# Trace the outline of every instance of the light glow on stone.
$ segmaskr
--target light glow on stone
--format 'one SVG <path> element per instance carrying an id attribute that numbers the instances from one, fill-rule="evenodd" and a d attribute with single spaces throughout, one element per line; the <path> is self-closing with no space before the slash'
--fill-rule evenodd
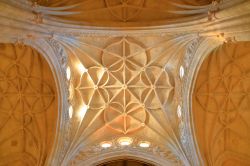
<path id="1" fill-rule="evenodd" d="M 105 141 L 100 144 L 102 148 L 110 148 L 112 146 L 112 142 L 108 141 Z"/>
<path id="2" fill-rule="evenodd" d="M 122 146 L 129 146 L 133 141 L 133 139 L 129 137 L 121 137 L 118 139 L 118 143 Z"/>
<path id="3" fill-rule="evenodd" d="M 180 78 L 183 78 L 185 73 L 185 71 L 183 66 L 180 66 L 179 73 Z"/>
<path id="4" fill-rule="evenodd" d="M 180 119 L 182 115 L 182 110 L 180 109 L 182 109 L 180 105 L 178 105 L 177 108 L 177 115 Z"/>
<path id="5" fill-rule="evenodd" d="M 83 105 L 80 109 L 78 115 L 81 120 L 84 118 L 86 113 L 88 109 L 88 106 L 87 105 Z"/>
<path id="6" fill-rule="evenodd" d="M 79 63 L 77 66 L 78 69 L 81 74 L 82 74 L 88 71 L 83 64 Z"/>
<path id="7" fill-rule="evenodd" d="M 150 142 L 146 141 L 141 141 L 140 143 L 139 141 L 139 146 L 143 148 L 147 148 L 150 147 Z"/>
<path id="8" fill-rule="evenodd" d="M 74 107 L 70 106 L 68 112 L 69 110 L 69 117 L 72 118 L 73 112 L 73 108 Z"/>
<path id="9" fill-rule="evenodd" d="M 71 77 L 71 71 L 69 65 L 66 70 L 66 76 L 69 81 Z"/>

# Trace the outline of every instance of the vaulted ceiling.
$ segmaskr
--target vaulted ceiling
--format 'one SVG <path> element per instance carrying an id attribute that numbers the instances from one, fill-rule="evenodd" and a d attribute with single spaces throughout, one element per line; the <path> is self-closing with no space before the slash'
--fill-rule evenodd
<path id="1" fill-rule="evenodd" d="M 0 47 L 0 122 L 0 165 L 44 165 L 46 160 L 52 149 L 55 137 L 58 111 L 57 110 L 58 101 L 55 82 L 50 68 L 45 59 L 35 50 L 27 46 L 19 46 L 12 44 L 1 44 Z"/>
<path id="2" fill-rule="evenodd" d="M 78 135 L 72 143 L 72 148 L 69 152 L 73 152 L 80 142 L 84 142 L 88 148 L 81 149 L 80 154 L 69 160 L 87 160 L 86 153 L 96 145 L 106 141 L 112 142 L 113 146 L 119 147 L 119 137 L 131 137 L 133 142 L 132 145 L 142 150 L 139 146 L 140 141 L 147 141 L 151 143 L 151 147 L 158 147 L 162 154 L 161 157 L 172 162 L 172 164 L 177 164 L 180 162 L 175 154 L 171 152 L 170 147 L 166 147 L 165 142 L 170 141 L 177 141 L 172 137 L 176 134 L 171 125 L 170 116 L 177 117 L 177 114 L 171 109 L 176 110 L 176 105 L 173 100 L 175 92 L 175 82 L 172 73 L 174 70 L 167 65 L 177 65 L 174 59 L 177 55 L 169 54 L 174 52 L 166 49 L 172 45 L 174 37 L 171 34 L 168 38 L 162 39 L 158 37 L 100 37 L 82 37 L 79 41 L 78 46 L 65 41 L 75 51 L 73 52 L 68 50 L 70 55 L 69 67 L 71 72 L 70 79 L 70 96 L 71 105 L 73 110 L 72 119 L 80 119 L 81 124 L 78 128 Z M 164 113 L 169 110 L 169 114 Z"/>
<path id="3" fill-rule="evenodd" d="M 186 0 L 181 0 L 177 1 L 173 0 L 165 1 L 167 0 L 94 0 L 96 1 L 88 0 L 70 0 L 72 1 L 64 0 L 54 0 L 50 1 L 44 0 L 40 0 L 37 4 L 44 5 L 51 8 L 46 12 L 51 15 L 57 16 L 57 18 L 64 19 L 64 22 L 75 24 L 102 26 L 116 26 L 120 27 L 137 26 L 153 26 L 172 23 L 180 21 L 186 21 L 191 20 L 192 16 L 197 19 L 203 17 L 207 14 L 207 9 L 206 9 L 211 2 L 211 0 L 194 0 L 190 1 Z"/>
<path id="4" fill-rule="evenodd" d="M 0 45 L 0 165 L 84 165 L 88 166 L 121 164 L 148 165 L 164 166 L 173 165 L 249 165 L 249 125 L 247 120 L 249 108 L 249 47 L 250 33 L 250 1 L 244 0 L 216 0 L 212 1 L 206 0 L 84 0 L 1 0 L 0 5 L 0 43 L 10 43 Z"/>
<path id="5" fill-rule="evenodd" d="M 215 49 L 204 61 L 201 67 L 196 81 L 193 99 L 193 108 L 196 132 L 198 141 L 202 154 L 207 165 L 250 165 L 250 132 L 250 124 L 248 120 L 250 117 L 249 107 L 250 109 L 250 74 L 249 76 L 250 66 L 249 64 L 250 60 L 250 42 L 240 42 L 236 44 L 227 44 Z"/>

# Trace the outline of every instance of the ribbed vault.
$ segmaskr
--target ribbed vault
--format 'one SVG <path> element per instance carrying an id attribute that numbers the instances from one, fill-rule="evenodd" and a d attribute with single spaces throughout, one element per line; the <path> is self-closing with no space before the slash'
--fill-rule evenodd
<path id="1" fill-rule="evenodd" d="M 190 1 L 186 0 L 181 0 L 177 1 L 173 0 L 165 1 L 167 0 L 94 0 L 96 1 L 90 0 L 73 0 L 69 1 L 65 0 L 54 0 L 50 1 L 44 0 L 39 0 L 37 4 L 48 6 L 50 10 L 48 14 L 54 15 L 58 18 L 74 24 L 90 25 L 99 26 L 116 26 L 121 27 L 150 25 L 153 26 L 176 22 L 185 21 L 189 20 L 193 17 L 197 19 L 203 17 L 207 12 L 206 8 L 210 6 L 211 0 L 194 0 Z"/>
<path id="2" fill-rule="evenodd" d="M 201 152 L 205 161 L 206 165 L 226 165 L 224 166 L 236 165 L 247 166 L 250 162 L 250 130 L 249 126 L 250 110 L 250 65 L 249 67 L 250 59 L 250 42 L 240 42 L 233 44 L 226 44 L 217 48 L 206 58 L 201 67 L 198 74 L 193 95 L 193 110 L 196 134 Z"/>
<path id="3" fill-rule="evenodd" d="M 0 44 L 0 165 L 28 165 L 32 166 L 37 165 L 44 165 L 49 154 L 52 149 L 55 135 L 57 120 L 57 97 L 55 83 L 52 73 L 48 64 L 42 56 L 35 50 L 28 46 L 19 46 L 12 44 Z"/>
<path id="4" fill-rule="evenodd" d="M 170 151 L 170 147 L 166 147 L 163 143 L 167 140 L 175 140 L 174 136 L 174 132 L 170 125 L 169 115 L 165 115 L 165 111 L 175 107 L 172 100 L 175 92 L 175 83 L 168 65 L 174 59 L 166 47 L 173 45 L 172 36 L 170 35 L 167 39 L 163 40 L 158 37 L 138 37 L 126 36 L 105 38 L 101 36 L 93 38 L 91 37 L 82 37 L 78 45 L 74 45 L 69 41 L 63 41 L 71 47 L 69 67 L 71 72 L 70 83 L 70 100 L 73 112 L 71 116 L 72 121 L 75 123 L 74 127 L 78 127 L 77 135 L 72 143 L 72 150 L 70 148 L 68 156 L 70 161 L 77 164 L 88 159 L 88 152 L 97 155 L 93 152 L 94 146 L 101 150 L 99 143 L 106 141 L 112 142 L 113 150 L 129 149 L 132 147 L 139 147 L 140 141 L 147 141 L 151 142 L 150 152 L 154 148 L 158 148 L 162 153 L 161 157 L 172 162 L 172 164 L 179 164 L 178 158 Z M 119 137 L 129 137 L 134 140 L 130 147 L 122 146 L 119 145 Z M 86 143 L 86 148 L 81 148 L 79 154 L 74 155 L 75 148 L 80 148 L 79 143 Z M 102 153 L 109 153 L 109 149 L 104 149 Z M 137 149 L 143 151 L 142 147 Z M 76 124 L 81 124 L 79 128 Z M 173 116 L 177 115 L 173 112 Z"/>
<path id="5" fill-rule="evenodd" d="M 249 44 L 235 42 L 250 40 L 250 1 L 244 0 L 133 0 L 0 0 L 0 43 L 16 43 L 8 45 L 1 45 L 0 56 L 0 163 L 12 165 L 59 165 L 94 166 L 103 162 L 122 159 L 141 160 L 151 164 L 163 166 L 184 165 L 203 165 L 203 161 L 217 165 L 232 163 L 248 164 L 249 152 L 248 112 L 249 105 L 248 94 L 249 62 L 248 54 Z M 201 69 L 193 96 L 194 111 L 190 110 L 193 82 L 201 62 L 208 53 L 222 43 L 229 43 L 217 49 Z M 39 50 L 53 69 L 53 77 L 50 68 L 41 55 L 31 48 Z M 192 116 L 195 120 L 195 135 L 192 130 L 193 125 Z M 240 134 L 237 129 L 244 131 Z"/>

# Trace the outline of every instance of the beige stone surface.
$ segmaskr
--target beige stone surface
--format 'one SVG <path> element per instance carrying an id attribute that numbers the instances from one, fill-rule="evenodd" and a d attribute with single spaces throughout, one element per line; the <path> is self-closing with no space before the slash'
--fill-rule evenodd
<path id="1" fill-rule="evenodd" d="M 240 41 L 250 41 L 250 0 L 244 0 L 104 0 L 0 0 L 0 43 L 13 43 L 1 45 L 0 54 L 0 121 L 0 165 L 29 165 L 92 166 L 120 159 L 143 161 L 156 166 L 193 165 L 249 165 L 249 125 L 247 120 L 249 103 L 248 98 L 248 91 L 244 82 L 248 82 L 249 58 L 238 53 L 247 53 L 249 45 Z M 215 56 L 208 62 L 204 59 L 213 51 Z M 140 147 L 141 142 L 151 143 L 148 148 Z M 127 140 L 126 145 L 121 145 L 122 141 Z M 219 90 L 218 95 L 211 88 Z M 229 89 L 236 85 L 237 89 Z M 241 85 L 237 88 L 238 80 Z M 12 128 L 19 129 L 12 132 Z M 106 148 L 101 147 L 105 143 Z"/>
<path id="2" fill-rule="evenodd" d="M 49 155 L 54 142 L 57 118 L 57 94 L 53 76 L 49 66 L 43 57 L 35 50 L 28 46 L 19 46 L 12 44 L 1 44 L 0 47 L 0 165 L 9 165 L 13 166 L 24 165 L 44 165 L 47 157 Z"/>
<path id="3" fill-rule="evenodd" d="M 175 92 L 175 87 L 174 80 L 167 66 L 170 63 L 172 56 L 166 54 L 167 48 L 171 43 L 167 39 L 163 40 L 158 37 L 111 37 L 107 38 L 101 37 L 81 37 L 78 47 L 72 47 L 76 53 L 71 55 L 69 64 L 71 71 L 70 90 L 72 107 L 74 111 L 72 118 L 75 124 L 82 122 L 78 130 L 78 137 L 74 139 L 77 142 L 83 139 L 89 149 L 94 145 L 108 140 L 112 141 L 119 147 L 116 139 L 125 136 L 133 138 L 133 146 L 138 146 L 139 140 L 147 140 L 151 142 L 153 146 L 159 146 L 163 150 L 165 158 L 172 158 L 174 164 L 179 163 L 174 156 L 164 145 L 165 139 L 171 139 L 172 129 L 167 125 L 170 125 L 169 118 L 165 113 L 166 107 L 170 108 L 174 106 L 172 99 Z M 86 149 L 81 149 L 80 154 L 71 159 L 72 161 L 87 158 L 83 153 L 88 153 Z M 87 108 L 86 112 L 83 116 L 79 118 L 79 114 L 83 111 L 83 107 Z M 172 36 L 168 36 L 170 41 Z M 70 150 L 74 151 L 74 147 Z"/>
<path id="4" fill-rule="evenodd" d="M 70 8 L 63 10 L 66 12 L 72 13 L 71 14 L 59 17 L 64 19 L 74 24 L 79 24 L 101 26 L 111 26 L 124 27 L 125 29 L 129 26 L 152 26 L 169 24 L 175 22 L 179 22 L 177 20 L 188 21 L 190 16 L 196 16 L 196 18 L 201 18 L 200 12 L 205 11 L 201 6 L 209 5 L 211 2 L 211 0 L 193 0 L 189 1 L 185 0 L 178 0 L 180 1 L 171 0 L 165 1 L 167 0 L 97 0 L 93 1 L 89 0 L 69 0 L 71 1 L 63 0 L 54 0 L 50 1 L 44 0 L 39 0 L 38 4 L 44 5 L 55 9 L 58 7 L 67 6 Z"/>
<path id="5" fill-rule="evenodd" d="M 101 39 L 97 41 L 90 38 L 83 38 L 84 42 L 82 46 L 81 51 L 77 52 L 77 57 L 78 61 L 72 61 L 71 67 L 72 65 L 73 73 L 72 78 L 76 79 L 72 83 L 74 87 L 74 108 L 77 110 L 80 105 L 87 105 L 89 108 L 89 112 L 93 112 L 94 116 L 88 119 L 100 119 L 98 123 L 104 122 L 103 126 L 99 126 L 107 129 L 104 130 L 113 130 L 119 133 L 128 134 L 137 131 L 150 125 L 149 130 L 155 130 L 153 126 L 161 119 L 156 120 L 152 114 L 161 114 L 161 111 L 168 102 L 169 95 L 173 98 L 174 88 L 174 84 L 170 82 L 170 77 L 165 66 L 169 57 L 164 57 L 164 46 L 153 48 L 155 47 L 146 46 L 134 38 L 117 37 L 109 39 L 110 40 Z M 87 69 L 87 72 L 83 73 L 78 69 L 80 64 Z M 88 117 L 88 111 L 86 115 Z"/>
<path id="6" fill-rule="evenodd" d="M 240 166 L 245 166 L 250 164 L 250 127 L 249 129 L 250 107 L 249 93 L 250 87 L 250 79 L 249 75 L 250 67 L 250 42 L 238 42 L 240 43 L 229 44 L 225 44 L 215 49 L 204 61 L 199 71 L 196 82 L 193 97 L 193 108 L 196 134 L 200 149 L 206 165 L 227 166 L 239 165 Z"/>

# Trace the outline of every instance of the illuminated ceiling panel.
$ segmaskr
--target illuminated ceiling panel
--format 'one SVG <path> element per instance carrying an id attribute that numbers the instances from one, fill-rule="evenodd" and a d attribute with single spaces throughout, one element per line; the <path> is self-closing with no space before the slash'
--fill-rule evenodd
<path id="1" fill-rule="evenodd" d="M 170 125 L 166 112 L 166 110 L 175 107 L 172 100 L 175 92 L 175 84 L 172 75 L 168 66 L 169 61 L 173 60 L 171 53 L 168 49 L 173 41 L 171 35 L 166 39 L 160 39 L 160 37 L 138 37 L 122 36 L 106 38 L 101 36 L 96 38 L 88 37 L 82 37 L 79 43 L 73 46 L 71 50 L 68 50 L 70 54 L 70 68 L 71 74 L 70 85 L 71 101 L 74 112 L 72 117 L 77 119 L 82 123 L 79 131 L 81 131 L 78 139 L 88 143 L 90 147 L 105 141 L 111 141 L 112 146 L 118 146 L 116 139 L 125 136 L 134 139 L 133 146 L 139 146 L 141 141 L 152 143 L 152 147 L 160 147 L 168 153 L 167 158 L 171 158 L 172 162 L 177 162 L 173 155 L 169 155 L 169 149 L 164 147 L 163 143 L 166 138 L 172 139 L 170 135 L 173 134 Z M 86 147 L 81 154 L 88 153 Z M 67 41 L 69 46 L 72 41 Z M 84 111 L 84 116 L 81 115 Z"/>
<path id="2" fill-rule="evenodd" d="M 75 88 L 77 95 L 81 96 L 83 103 L 88 106 L 90 110 L 103 110 L 103 117 L 106 125 L 112 129 L 125 134 L 135 131 L 135 130 L 143 128 L 148 118 L 148 111 L 158 109 L 162 110 L 167 102 L 168 96 L 174 87 L 170 84 L 168 74 L 163 66 L 157 66 L 153 64 L 157 57 L 152 57 L 147 50 L 131 39 L 122 38 L 109 44 L 104 48 L 99 50 L 102 52 L 97 57 L 93 58 L 93 55 L 85 54 L 80 55 L 86 60 L 82 62 L 84 66 L 89 66 L 87 72 L 85 72 L 81 75 L 81 79 Z"/>

